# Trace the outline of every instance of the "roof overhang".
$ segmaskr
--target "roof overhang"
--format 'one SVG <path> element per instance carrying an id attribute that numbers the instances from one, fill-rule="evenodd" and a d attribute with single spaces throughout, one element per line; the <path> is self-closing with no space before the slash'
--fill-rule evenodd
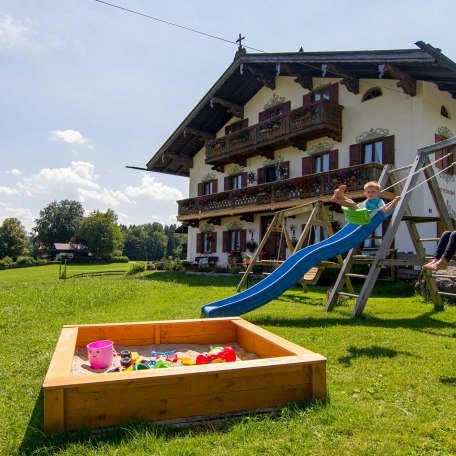
<path id="1" fill-rule="evenodd" d="M 264 86 L 274 89 L 276 75 L 294 77 L 296 82 L 306 89 L 312 90 L 312 77 L 339 77 L 349 90 L 353 90 L 353 82 L 362 79 L 400 79 L 398 84 L 407 93 L 413 95 L 413 81 L 426 81 L 435 83 L 440 90 L 447 91 L 456 99 L 456 64 L 431 45 L 418 40 L 417 49 L 360 51 L 273 53 L 255 54 L 237 53 L 234 61 L 204 96 L 147 164 L 147 170 L 162 173 L 184 176 L 189 176 L 195 154 L 234 116 L 243 117 L 242 107 Z"/>

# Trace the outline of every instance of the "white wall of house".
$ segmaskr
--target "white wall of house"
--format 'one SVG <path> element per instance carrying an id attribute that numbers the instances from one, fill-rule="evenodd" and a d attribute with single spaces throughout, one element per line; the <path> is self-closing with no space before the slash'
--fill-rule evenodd
<path id="1" fill-rule="evenodd" d="M 380 128 L 389 130 L 389 135 L 395 135 L 395 166 L 400 167 L 413 163 L 418 148 L 434 143 L 434 136 L 440 127 L 445 127 L 456 135 L 456 103 L 447 92 L 438 91 L 436 84 L 418 81 L 417 86 L 417 95 L 413 97 L 407 96 L 396 84 L 395 80 L 372 79 L 360 81 L 360 92 L 356 95 L 350 92 L 343 85 L 339 84 L 339 104 L 343 105 L 343 141 L 339 143 L 330 138 L 320 138 L 308 142 L 307 151 L 319 143 L 333 143 L 333 148 L 339 151 L 339 168 L 349 167 L 349 146 L 355 143 L 357 136 L 372 129 Z M 302 97 L 308 91 L 293 81 L 293 77 L 277 77 L 275 91 L 264 87 L 244 106 L 244 116 L 249 119 L 249 126 L 258 124 L 258 115 L 274 94 L 291 101 L 291 110 L 302 105 Z M 197 196 L 198 183 L 209 173 L 218 180 L 218 190 L 223 192 L 224 174 L 215 171 L 205 164 L 205 148 L 202 148 L 193 158 L 193 167 L 190 171 L 190 197 Z M 412 194 L 411 207 L 413 215 L 437 215 L 426 184 Z M 302 159 L 307 153 L 293 147 L 287 147 L 275 152 L 276 157 L 280 156 L 290 162 L 290 178 L 301 176 Z M 438 181 L 451 212 L 456 216 L 456 205 L 454 198 L 456 191 L 456 184 L 454 176 L 440 175 Z M 222 226 L 216 226 L 217 236 L 217 255 L 221 264 L 226 262 L 227 254 L 222 253 L 223 232 L 228 224 L 239 220 L 239 217 L 222 218 Z M 413 245 L 405 227 L 401 227 L 396 237 L 396 246 L 400 246 L 400 251 L 413 251 Z M 200 231 L 195 228 L 189 228 L 188 260 L 193 261 L 196 254 L 196 233 Z M 264 166 L 265 157 L 257 156 L 247 160 L 245 171 L 255 171 Z M 421 235 L 425 237 L 434 237 L 436 233 L 436 224 L 424 224 L 419 227 Z M 371 87 L 381 87 L 382 96 L 363 102 L 362 97 Z M 259 242 L 259 216 L 257 215 L 254 223 L 243 222 L 243 228 L 254 230 L 256 242 Z M 314 78 L 313 82 L 314 88 L 339 81 L 334 78 Z M 450 114 L 450 119 L 443 117 L 440 112 L 442 104 Z M 225 126 L 217 132 L 217 137 L 224 136 Z M 225 167 L 225 174 L 236 165 L 232 164 Z M 427 249 L 430 254 L 436 245 L 427 245 Z M 297 219 L 295 225 L 301 227 L 301 222 Z M 239 119 L 232 118 L 227 125 Z M 407 172 L 403 172 L 401 176 L 406 177 Z M 295 235 L 300 235 L 300 228 Z"/>

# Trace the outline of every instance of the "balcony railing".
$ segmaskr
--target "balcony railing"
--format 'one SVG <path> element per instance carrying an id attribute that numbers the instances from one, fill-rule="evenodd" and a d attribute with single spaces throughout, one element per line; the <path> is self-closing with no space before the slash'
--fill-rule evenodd
<path id="1" fill-rule="evenodd" d="M 347 187 L 347 192 L 363 190 L 364 184 L 369 181 L 378 179 L 384 166 L 377 163 L 355 166 L 322 173 L 318 173 L 290 179 L 275 181 L 270 183 L 245 187 L 240 189 L 227 191 L 178 201 L 178 216 L 183 216 L 244 207 L 253 206 L 268 204 L 276 202 L 312 198 L 331 195 L 338 186 L 345 183 Z"/>
<path id="2" fill-rule="evenodd" d="M 323 136 L 328 136 L 340 142 L 342 135 L 342 112 L 343 106 L 327 100 L 321 100 L 307 107 L 301 107 L 263 122 L 219 138 L 206 144 L 206 163 L 214 165 L 230 163 L 240 158 L 244 159 L 261 153 L 259 149 L 264 148 L 269 151 L 290 145 L 304 142 L 311 139 Z"/>

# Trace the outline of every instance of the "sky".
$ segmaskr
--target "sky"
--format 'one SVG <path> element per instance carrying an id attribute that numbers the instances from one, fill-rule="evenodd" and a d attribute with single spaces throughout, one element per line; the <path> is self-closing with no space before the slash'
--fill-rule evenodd
<path id="1" fill-rule="evenodd" d="M 167 225 L 176 223 L 177 201 L 188 197 L 188 178 L 128 169 L 127 165 L 143 167 L 233 61 L 237 45 L 176 27 L 91 0 L 0 0 L 0 224 L 5 218 L 17 217 L 28 231 L 33 228 L 41 210 L 50 202 L 71 199 L 80 201 L 86 211 L 113 209 L 118 214 L 120 223 L 128 225 L 157 222 Z M 159 2 L 148 0 L 110 0 L 113 4 L 234 42 L 240 33 L 245 37 L 244 44 L 265 52 L 295 52 L 302 46 L 305 51 L 332 51 L 416 48 L 415 42 L 421 40 L 441 49 L 446 56 L 456 62 L 456 42 L 451 21 L 456 12 L 456 2 L 452 0 L 429 1 L 415 0 L 369 2 L 354 0 L 347 2 L 328 0 L 324 2 L 252 0 L 224 2 L 206 0 Z"/>

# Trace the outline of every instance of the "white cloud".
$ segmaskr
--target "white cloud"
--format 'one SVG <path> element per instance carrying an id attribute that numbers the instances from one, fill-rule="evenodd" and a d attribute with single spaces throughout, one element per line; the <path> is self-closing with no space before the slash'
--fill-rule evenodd
<path id="1" fill-rule="evenodd" d="M 31 178 L 26 178 L 18 185 L 23 188 L 28 196 L 32 196 L 40 194 L 44 195 L 52 193 L 54 194 L 58 191 L 75 191 L 81 187 L 93 190 L 97 190 L 101 187 L 96 183 L 100 176 L 94 174 L 94 165 L 88 162 L 79 161 L 75 161 L 65 168 L 53 168 L 55 169 L 44 168 Z"/>
<path id="2" fill-rule="evenodd" d="M 0 186 L 0 195 L 5 195 L 9 196 L 16 195 L 20 195 L 20 194 L 16 189 L 9 187 L 4 186 Z"/>
<path id="3" fill-rule="evenodd" d="M 81 133 L 75 130 L 68 129 L 66 130 L 54 130 L 50 132 L 49 139 L 56 141 L 63 141 L 67 143 L 73 144 L 77 144 L 82 145 L 87 143 L 87 139 L 83 137 Z"/>
<path id="4" fill-rule="evenodd" d="M 124 193 L 118 190 L 111 190 L 104 188 L 100 190 L 92 190 L 82 189 L 78 188 L 78 194 L 82 202 L 88 199 L 91 199 L 102 203 L 108 206 L 117 206 L 122 203 L 134 204 L 133 201 L 126 197 Z"/>
<path id="5" fill-rule="evenodd" d="M 5 205 L 1 205 L 3 206 L 2 212 L 4 213 L 7 212 L 7 215 L 0 215 L 0 224 L 7 218 L 15 217 L 20 220 L 22 224 L 26 229 L 29 233 L 35 225 L 35 217 L 31 211 L 31 210 L 27 208 L 23 208 L 9 207 Z"/>
<path id="6" fill-rule="evenodd" d="M 137 197 L 142 196 L 159 201 L 175 201 L 183 198 L 182 192 L 176 188 L 167 186 L 160 182 L 156 182 L 154 177 L 146 175 L 143 175 L 141 183 L 138 187 L 128 186 L 125 190 L 126 194 L 131 197 Z"/>
<path id="7" fill-rule="evenodd" d="M 0 17 L 0 50 L 4 50 L 22 48 L 26 48 L 39 49 L 39 47 L 35 41 L 30 38 L 27 26 L 21 21 L 15 20 L 10 15 L 2 14 Z"/>
<path id="8" fill-rule="evenodd" d="M 7 171 L 6 174 L 8 174 L 14 176 L 21 176 L 23 173 L 19 169 L 13 168 L 12 169 Z"/>

